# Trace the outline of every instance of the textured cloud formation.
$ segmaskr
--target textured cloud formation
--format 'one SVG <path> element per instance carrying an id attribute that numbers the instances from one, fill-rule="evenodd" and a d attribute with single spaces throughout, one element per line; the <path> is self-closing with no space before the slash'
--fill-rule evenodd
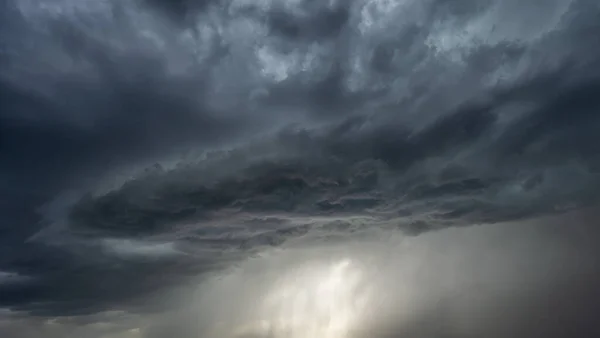
<path id="1" fill-rule="evenodd" d="M 550 292 L 567 305 L 555 314 L 564 328 L 592 330 L 586 319 L 597 295 L 589 286 L 598 278 L 591 264 L 576 265 L 595 256 L 593 243 L 576 236 L 593 238 L 600 179 L 600 40 L 600 6 L 593 0 L 504 1 L 442 0 L 278 0 L 190 1 L 130 0 L 124 1 L 2 0 L 0 8 L 0 308 L 6 309 L 0 327 L 12 336 L 158 337 L 199 333 L 178 310 L 185 295 L 210 277 L 270 250 L 291 250 L 290 267 L 306 256 L 290 248 L 312 248 L 317 255 L 334 243 L 357 256 L 370 250 L 369 241 L 392 249 L 407 235 L 418 243 L 409 256 L 443 255 L 445 248 L 467 246 L 450 265 L 487 285 L 495 274 L 474 257 L 488 252 L 483 246 L 469 249 L 473 242 L 525 238 L 517 250 L 490 248 L 489 255 L 514 265 L 501 277 L 516 290 L 507 308 L 515 308 L 527 293 L 519 260 L 550 266 L 545 255 L 556 254 L 561 261 L 577 268 L 548 272 L 546 285 L 541 270 L 532 279 L 538 284 L 526 316 L 541 317 L 543 305 Z M 420 331 L 432 322 L 457 325 L 469 311 L 459 308 L 455 317 L 428 310 L 413 325 L 391 330 L 426 337 L 440 333 Z M 507 335 L 541 336 L 535 325 L 508 316 L 496 325 L 512 326 Z M 449 307 L 492 306 L 503 298 L 484 288 L 472 296 L 486 298 L 475 302 L 448 299 Z M 483 320 L 447 336 L 482 336 L 495 325 Z M 376 249 L 375 271 L 395 264 L 384 256 L 395 255 Z M 445 268 L 424 262 L 425 278 L 437 279 Z M 267 276 L 285 271 L 265 260 L 256 264 Z M 404 272 L 390 267 L 390 272 L 372 280 L 386 284 Z M 173 319 L 152 327 L 153 315 L 173 312 Z M 199 322 L 218 314 L 194 304 Z M 243 310 L 258 301 L 249 283 Z M 554 225 L 557 221 L 575 225 L 570 232 Z M 411 292 L 423 294 L 430 287 L 414 285 Z M 235 280 L 226 294 L 245 287 Z M 454 241 L 453 230 L 468 238 Z M 482 311 L 500 319 L 498 310 Z M 582 252 L 570 251 L 574 240 Z M 457 285 L 469 284 L 466 278 L 458 278 Z"/>

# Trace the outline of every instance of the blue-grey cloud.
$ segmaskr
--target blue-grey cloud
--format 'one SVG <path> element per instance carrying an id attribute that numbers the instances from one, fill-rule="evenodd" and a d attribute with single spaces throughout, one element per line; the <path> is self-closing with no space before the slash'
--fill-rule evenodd
<path id="1" fill-rule="evenodd" d="M 593 0 L 553 0 L 538 4 L 515 1 L 358 1 L 187 1 L 69 1 L 4 0 L 0 6 L 0 308 L 39 318 L 94 315 L 114 310 L 146 315 L 169 308 L 164 300 L 173 289 L 188 288 L 190 282 L 269 249 L 328 242 L 349 242 L 385 233 L 418 235 L 446 228 L 530 220 L 596 206 L 600 189 L 599 95 L 600 85 L 598 36 L 600 8 Z M 567 300 L 572 291 L 570 281 L 563 291 Z M 23 326 L 16 318 L 12 327 Z"/>

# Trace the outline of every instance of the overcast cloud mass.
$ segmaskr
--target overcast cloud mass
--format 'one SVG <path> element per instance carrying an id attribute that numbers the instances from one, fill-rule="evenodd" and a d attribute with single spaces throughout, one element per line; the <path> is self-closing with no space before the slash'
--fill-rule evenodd
<path id="1" fill-rule="evenodd" d="M 0 336 L 10 338 L 215 338 L 254 337 L 293 338 L 436 337 L 600 337 L 600 259 L 600 13 L 600 1 L 589 0 L 0 0 Z"/>

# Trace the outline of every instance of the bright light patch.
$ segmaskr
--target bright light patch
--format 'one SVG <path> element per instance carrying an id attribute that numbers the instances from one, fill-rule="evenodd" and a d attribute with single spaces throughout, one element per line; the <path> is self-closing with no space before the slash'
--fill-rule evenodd
<path id="1" fill-rule="evenodd" d="M 238 335 L 251 335 L 287 338 L 307 338 L 311 337 L 328 338 L 345 338 L 354 330 L 368 299 L 368 292 L 363 286 L 363 274 L 349 259 L 322 266 L 305 268 L 297 270 L 285 276 L 275 284 L 274 288 L 268 293 L 259 307 L 262 318 L 250 325 L 239 330 Z"/>

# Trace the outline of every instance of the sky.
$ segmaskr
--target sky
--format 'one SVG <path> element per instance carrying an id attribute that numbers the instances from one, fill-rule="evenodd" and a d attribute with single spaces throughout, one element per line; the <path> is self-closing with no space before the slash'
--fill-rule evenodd
<path id="1" fill-rule="evenodd" d="M 600 187 L 600 3 L 593 0 L 0 0 L 0 336 L 12 338 L 193 338 L 532 337 L 591 337 L 600 335 L 595 315 L 600 310 L 598 229 Z"/>

